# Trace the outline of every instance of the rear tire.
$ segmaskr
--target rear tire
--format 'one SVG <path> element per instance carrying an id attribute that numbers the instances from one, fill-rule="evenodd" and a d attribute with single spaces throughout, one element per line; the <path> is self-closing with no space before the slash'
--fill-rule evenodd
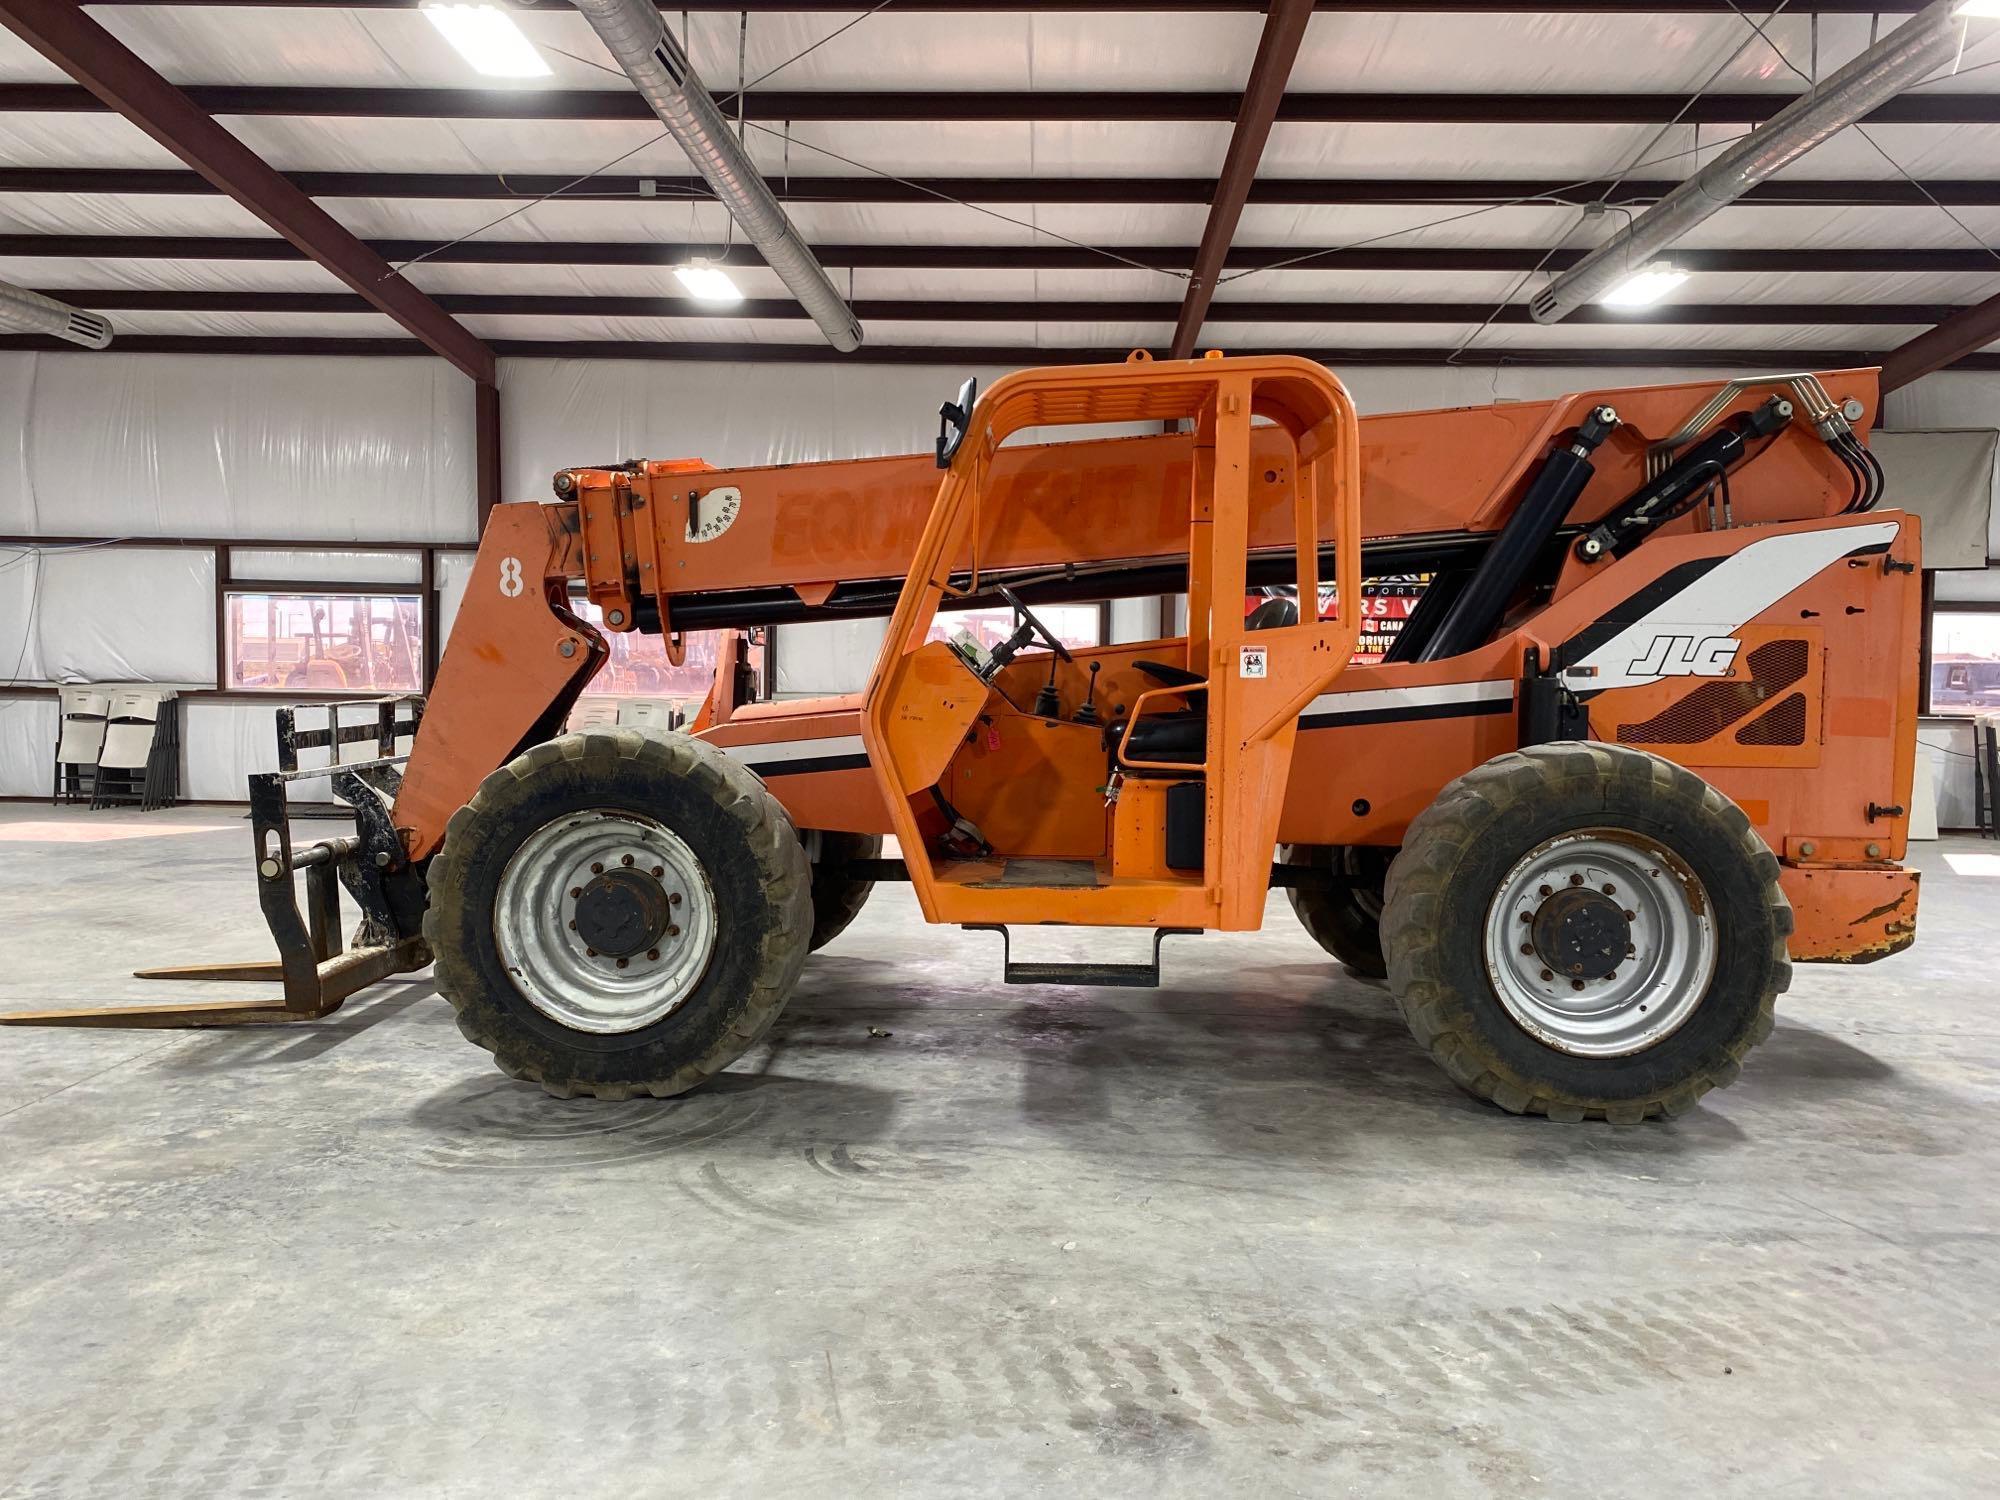
<path id="1" fill-rule="evenodd" d="M 1773 1030 L 1775 997 L 1788 986 L 1791 911 L 1778 885 L 1778 863 L 1739 807 L 1690 771 L 1651 754 L 1593 743 L 1565 742 L 1504 754 L 1457 779 L 1412 823 L 1387 883 L 1383 929 L 1391 986 L 1414 1036 L 1459 1085 L 1511 1112 L 1624 1123 L 1687 1111 L 1706 1091 L 1735 1081 L 1745 1055 Z"/>
<path id="2" fill-rule="evenodd" d="M 876 882 L 856 879 L 841 872 L 848 861 L 880 858 L 883 843 L 882 836 L 821 831 L 810 839 L 817 846 L 812 858 L 812 882 L 813 926 L 809 948 L 815 952 L 827 945 L 853 921 L 866 902 Z"/>
<path id="3" fill-rule="evenodd" d="M 502 1070 L 561 1097 L 671 1096 L 695 1088 L 751 1047 L 777 1018 L 802 969 L 813 920 L 809 870 L 803 848 L 783 809 L 755 776 L 713 747 L 682 734 L 622 728 L 571 734 L 533 747 L 491 775 L 451 821 L 429 874 L 431 900 L 424 924 L 439 990 L 452 1004 L 465 1037 L 492 1053 Z"/>
<path id="4" fill-rule="evenodd" d="M 1388 973 L 1381 943 L 1382 889 L 1395 850 L 1362 846 L 1286 845 L 1280 854 L 1283 864 L 1334 871 L 1353 883 L 1341 886 L 1288 887 L 1287 896 L 1302 925 L 1321 947 L 1359 977 L 1382 979 Z"/>

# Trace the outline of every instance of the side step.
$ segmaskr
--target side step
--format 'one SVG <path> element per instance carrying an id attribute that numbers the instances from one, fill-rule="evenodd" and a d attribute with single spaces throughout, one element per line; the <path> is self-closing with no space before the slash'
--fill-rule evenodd
<path id="1" fill-rule="evenodd" d="M 1016 962 L 1011 959 L 1011 941 L 1008 927 L 1000 924 L 964 924 L 964 930 L 998 932 L 1003 942 L 1003 981 L 1008 984 L 1054 985 L 1088 987 L 1157 988 L 1160 981 L 1159 955 L 1162 940 L 1168 935 L 1199 935 L 1203 929 L 1160 927 L 1153 932 L 1152 959 L 1150 963 L 1084 963 Z"/>

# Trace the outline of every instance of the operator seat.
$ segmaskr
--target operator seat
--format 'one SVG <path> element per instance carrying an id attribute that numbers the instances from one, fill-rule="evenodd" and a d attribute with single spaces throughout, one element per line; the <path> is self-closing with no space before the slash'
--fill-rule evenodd
<path id="1" fill-rule="evenodd" d="M 1204 697 L 1197 706 L 1144 715 L 1132 737 L 1128 752 L 1136 759 L 1199 767 L 1206 756 L 1207 709 Z M 1260 604 L 1245 621 L 1246 630 L 1254 631 L 1296 624 L 1300 616 L 1296 602 L 1286 597 L 1273 597 Z M 1130 716 L 1126 714 L 1107 725 L 1105 743 L 1113 758 L 1113 768 L 1137 776 L 1168 776 L 1182 773 L 1128 765 L 1117 756 Z M 1132 664 L 1164 686 L 1194 687 L 1207 681 L 1200 674 L 1164 663 L 1142 660 Z"/>

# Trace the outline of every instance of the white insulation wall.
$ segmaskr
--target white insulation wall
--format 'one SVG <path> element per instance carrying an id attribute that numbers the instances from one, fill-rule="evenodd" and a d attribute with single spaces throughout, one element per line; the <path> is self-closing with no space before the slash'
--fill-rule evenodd
<path id="1" fill-rule="evenodd" d="M 119 354 L 0 355 L 0 534 L 426 543 L 464 548 L 475 540 L 471 383 L 436 360 Z M 985 385 L 1004 371 L 947 367 L 508 359 L 501 366 L 504 498 L 542 501 L 556 468 L 635 457 L 701 457 L 720 465 L 797 462 L 929 450 L 939 405 L 972 373 Z M 65 680 L 143 680 L 205 689 L 215 683 L 214 583 L 208 551 L 165 547 L 0 552 L 0 794 L 44 794 L 57 717 L 52 700 L 8 697 L 7 687 Z M 1533 399 L 1574 390 L 1714 376 L 1704 369 L 1359 368 L 1345 374 L 1363 412 Z M 186 789 L 193 798 L 240 798 L 245 775 L 273 761 L 270 708 L 195 699 L 185 704 Z M 789 696 L 853 690 L 864 677 L 880 639 L 876 621 L 781 631 L 779 690 Z M 1937 375 L 1889 399 L 1888 426 L 2000 427 L 2000 375 Z M 237 551 L 236 570 L 248 577 L 413 578 L 417 555 L 282 548 Z M 468 550 L 438 556 L 441 622 L 450 630 L 472 558 Z M 1154 602 L 1139 599 L 1113 612 L 1116 639 L 1154 634 Z M 1981 575 L 1955 574 L 1968 590 L 1986 584 Z"/>

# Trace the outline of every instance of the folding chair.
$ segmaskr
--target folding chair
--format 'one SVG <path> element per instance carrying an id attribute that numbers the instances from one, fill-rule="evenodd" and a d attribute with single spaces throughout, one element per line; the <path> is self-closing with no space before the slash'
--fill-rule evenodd
<path id="1" fill-rule="evenodd" d="M 613 726 L 620 722 L 619 701 L 611 697 L 596 696 L 580 698 L 569 716 L 567 727 L 573 731 L 579 731 L 587 728 Z"/>
<path id="2" fill-rule="evenodd" d="M 1981 838 L 2000 838 L 2000 714 L 1980 714 L 1972 723 L 1972 795 L 1976 804 L 1975 816 Z"/>
<path id="3" fill-rule="evenodd" d="M 159 689 L 121 689 L 112 696 L 105 739 L 99 758 L 92 808 L 135 803 L 148 812 L 167 805 L 177 787 L 168 766 L 178 747 L 178 735 L 172 731 L 174 717 L 169 709 L 168 732 L 162 733 L 162 705 L 171 702 L 171 695 Z"/>
<path id="4" fill-rule="evenodd" d="M 65 687 L 60 690 L 59 738 L 55 753 L 52 805 L 83 800 L 94 795 L 98 762 L 106 738 L 109 697 L 89 687 Z"/>
<path id="5" fill-rule="evenodd" d="M 619 701 L 616 720 L 620 726 L 671 729 L 677 726 L 677 718 L 673 704 L 667 700 L 646 698 L 630 698 Z"/>

